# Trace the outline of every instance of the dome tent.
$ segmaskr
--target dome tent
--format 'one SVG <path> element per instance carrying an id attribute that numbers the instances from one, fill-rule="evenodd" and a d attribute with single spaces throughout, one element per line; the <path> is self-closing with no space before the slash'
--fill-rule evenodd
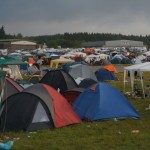
<path id="1" fill-rule="evenodd" d="M 70 69 L 69 74 L 75 79 L 79 77 L 84 78 L 90 78 L 97 81 L 97 79 L 93 70 L 90 66 L 82 64 L 78 64 L 70 66 Z"/>
<path id="2" fill-rule="evenodd" d="M 115 73 L 112 71 L 110 71 L 104 68 L 101 68 L 95 72 L 96 77 L 98 81 L 109 81 L 116 80 Z"/>
<path id="3" fill-rule="evenodd" d="M 1 114 L 0 116 L 1 118 L 0 131 L 17 131 L 21 130 L 26 131 L 32 131 L 41 129 L 46 128 L 57 128 L 76 123 L 80 123 L 81 121 L 80 119 L 67 101 L 63 96 L 54 89 L 51 87 L 47 85 L 38 83 L 34 85 L 27 88 L 21 92 L 13 95 L 4 100 L 2 104 Z"/>
<path id="4" fill-rule="evenodd" d="M 6 77 L 6 79 L 4 87 L 4 94 L 2 98 L 2 100 L 3 100 L 12 95 L 16 93 L 21 92 L 24 88 L 15 81 L 13 79 Z M 0 88 L 2 88 L 2 83 L 1 82 L 3 81 L 0 81 Z"/>
<path id="5" fill-rule="evenodd" d="M 79 87 L 82 88 L 87 88 L 92 85 L 98 82 L 93 79 L 89 78 L 86 78 L 84 79 L 79 83 Z"/>
<path id="6" fill-rule="evenodd" d="M 116 119 L 127 118 L 140 118 L 140 115 L 132 105 L 122 93 L 112 86 L 108 84 L 101 82 L 98 83 L 93 85 L 85 89 L 84 92 L 82 92 L 72 105 L 74 109 L 80 117 L 82 119 L 86 119 L 94 121 L 95 120 L 100 120 L 118 118 Z"/>
<path id="7" fill-rule="evenodd" d="M 69 62 L 67 63 L 62 66 L 63 70 L 64 70 L 69 73 L 69 72 L 71 68 L 71 66 L 78 64 L 81 64 L 88 65 L 83 61 L 79 62 Z"/>
<path id="8" fill-rule="evenodd" d="M 57 90 L 61 91 L 59 92 L 61 93 L 67 90 L 73 89 L 78 87 L 77 83 L 75 81 L 68 73 L 61 69 L 54 69 L 56 70 L 51 70 L 47 72 L 44 76 L 39 82 L 42 83 L 46 84 L 51 86 Z"/>
<path id="9" fill-rule="evenodd" d="M 62 94 L 71 105 L 73 104 L 73 103 L 77 98 L 84 90 L 84 88 L 77 88 L 69 90 L 68 90 L 62 93 Z"/>

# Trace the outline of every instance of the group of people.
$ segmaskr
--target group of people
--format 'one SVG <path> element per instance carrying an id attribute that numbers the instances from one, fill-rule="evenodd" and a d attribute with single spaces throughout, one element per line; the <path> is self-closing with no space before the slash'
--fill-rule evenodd
<path id="1" fill-rule="evenodd" d="M 28 62 L 29 66 L 30 66 L 36 63 L 37 64 L 40 66 L 41 65 L 42 65 L 44 60 L 42 56 L 38 56 L 38 60 L 36 61 L 35 62 L 33 55 L 31 58 L 30 56 Z"/>

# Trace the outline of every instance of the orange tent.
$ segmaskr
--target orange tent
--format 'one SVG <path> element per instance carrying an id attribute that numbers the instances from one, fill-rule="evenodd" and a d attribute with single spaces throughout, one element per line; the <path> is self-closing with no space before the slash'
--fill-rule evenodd
<path id="1" fill-rule="evenodd" d="M 33 59 L 29 59 L 28 64 L 31 65 L 29 64 L 33 65 L 35 62 L 35 60 Z"/>
<path id="2" fill-rule="evenodd" d="M 102 68 L 104 68 L 108 70 L 109 71 L 115 71 L 113 72 L 118 73 L 118 70 L 112 65 L 107 65 Z"/>

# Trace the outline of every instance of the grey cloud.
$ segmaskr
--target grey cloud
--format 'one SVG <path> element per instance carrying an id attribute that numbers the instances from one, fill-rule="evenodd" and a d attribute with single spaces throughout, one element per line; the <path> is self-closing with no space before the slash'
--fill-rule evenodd
<path id="1" fill-rule="evenodd" d="M 73 0 L 75 1 L 69 0 L 29 0 L 31 1 L 23 0 L 2 0 L 0 7 L 0 25 L 4 25 L 6 29 L 9 33 L 17 33 L 21 32 L 24 35 L 29 35 L 48 34 L 62 32 L 60 33 L 67 32 L 111 32 L 130 33 L 145 34 L 148 32 L 150 23 L 149 17 L 150 11 L 149 7 L 150 1 L 148 0 Z"/>

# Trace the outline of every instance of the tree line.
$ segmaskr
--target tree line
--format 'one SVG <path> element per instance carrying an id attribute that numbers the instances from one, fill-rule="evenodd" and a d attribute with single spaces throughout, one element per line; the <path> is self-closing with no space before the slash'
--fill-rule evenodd
<path id="1" fill-rule="evenodd" d="M 0 40 L 3 39 L 19 39 L 23 38 L 22 34 L 20 33 L 16 34 L 18 35 L 13 34 L 15 35 L 7 34 L 6 35 L 5 28 L 3 25 L 0 29 Z"/>
<path id="2" fill-rule="evenodd" d="M 64 48 L 70 47 L 75 48 L 82 47 L 82 43 L 85 42 L 102 41 L 120 40 L 128 40 L 143 41 L 144 45 L 145 45 L 148 47 L 150 47 L 150 35 L 143 36 L 141 35 L 125 35 L 121 34 L 103 33 L 95 33 L 81 32 L 69 33 L 67 32 L 63 34 L 48 35 L 34 36 L 25 36 L 25 37 L 20 33 L 19 33 L 16 35 L 14 35 L 6 34 L 4 26 L 3 25 L 0 29 L 0 39 L 20 39 L 33 41 L 37 43 L 38 44 L 42 44 L 43 46 L 44 42 L 48 47 L 58 48 L 56 47 L 60 46 Z"/>

